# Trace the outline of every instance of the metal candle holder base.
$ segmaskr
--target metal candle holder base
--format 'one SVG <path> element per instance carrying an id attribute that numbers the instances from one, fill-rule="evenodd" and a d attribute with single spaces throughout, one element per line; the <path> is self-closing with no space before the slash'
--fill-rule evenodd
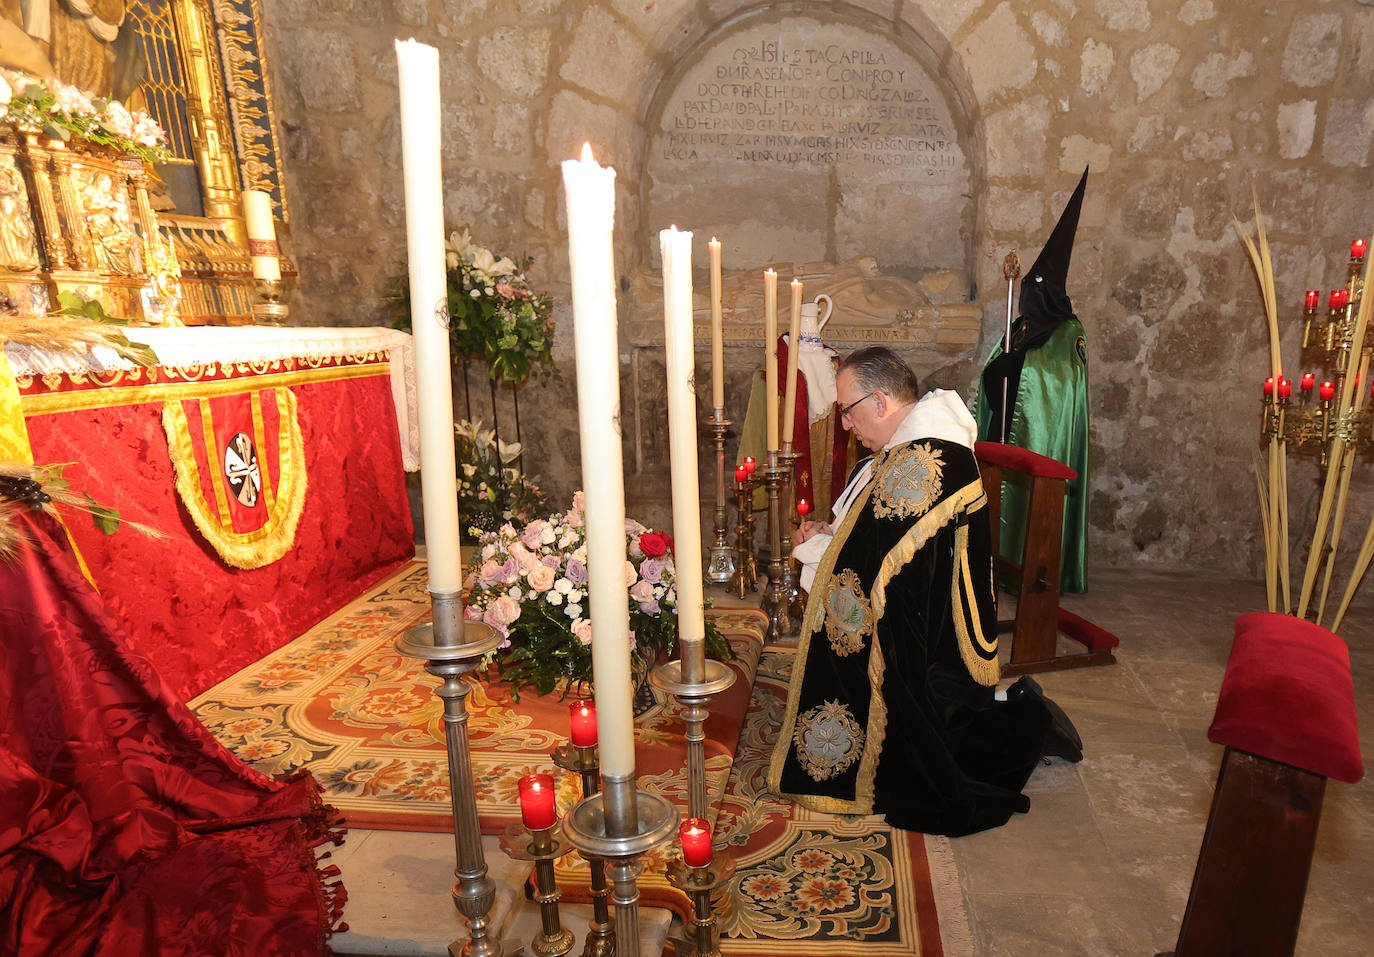
<path id="1" fill-rule="evenodd" d="M 736 513 L 736 534 L 734 572 L 728 587 L 730 593 L 741 599 L 757 587 L 758 576 L 757 562 L 753 546 L 755 527 L 753 508 L 753 495 L 758 481 L 751 477 L 734 486 Z"/>
<path id="2" fill-rule="evenodd" d="M 710 424 L 714 437 L 716 467 L 715 476 L 714 541 L 710 549 L 705 579 L 715 584 L 725 585 L 730 583 L 735 573 L 736 566 L 727 537 L 727 511 L 725 461 L 725 436 L 732 422 L 724 418 L 722 407 L 716 407 Z"/>
<path id="3" fill-rule="evenodd" d="M 600 858 L 582 854 L 588 862 L 590 873 L 590 895 L 592 899 L 593 913 L 581 957 L 612 957 L 615 953 L 615 926 L 608 909 L 609 887 L 606 882 L 604 862 Z M 557 747 L 552 753 L 552 760 L 560 769 L 580 773 L 583 797 L 589 797 L 599 792 L 599 758 L 597 745 L 583 746 L 568 744 Z"/>
<path id="4" fill-rule="evenodd" d="M 731 687 L 735 680 L 735 672 L 722 662 L 712 659 L 704 659 L 704 679 L 699 682 L 684 682 L 682 675 L 682 662 L 670 659 L 650 673 L 650 680 L 655 687 L 675 696 L 682 706 L 687 748 L 687 764 L 689 787 L 689 817 L 707 817 L 707 807 L 705 774 L 704 723 L 709 714 L 707 704 L 712 697 Z"/>
<path id="5" fill-rule="evenodd" d="M 535 865 L 535 900 L 539 905 L 541 916 L 541 931 L 530 944 L 530 953 L 535 957 L 563 957 L 573 949 L 575 934 L 561 926 L 558 903 L 560 898 L 554 871 L 554 862 L 561 851 L 562 845 L 552 834 L 556 824 L 547 828 L 535 829 L 512 823 L 506 830 L 502 844 L 507 853 L 514 859 L 533 861 Z"/>
<path id="6" fill-rule="evenodd" d="M 764 481 L 768 491 L 768 514 L 770 547 L 769 580 L 761 605 L 762 610 L 769 616 L 769 625 L 764 642 L 776 641 L 793 633 L 792 618 L 790 612 L 791 600 L 783 591 L 783 567 L 780 504 L 780 492 L 784 477 L 777 450 L 769 451 L 769 462 L 764 474 Z"/>
<path id="7" fill-rule="evenodd" d="M 672 885 L 690 896 L 693 901 L 693 914 L 691 942 L 693 948 L 682 957 L 720 957 L 715 926 L 716 921 L 711 899 L 712 891 L 731 876 L 736 868 L 733 860 L 727 857 L 722 860 L 719 856 L 705 867 L 691 867 L 680 859 L 675 859 L 668 864 L 665 874 Z"/>
<path id="8" fill-rule="evenodd" d="M 455 873 L 458 879 L 451 892 L 456 907 L 469 923 L 469 940 L 456 953 L 469 957 L 504 957 L 500 942 L 489 938 L 488 916 L 495 899 L 495 885 L 487 875 L 476 806 L 465 699 L 470 689 L 463 676 L 475 669 L 480 659 L 499 646 L 504 639 L 498 631 L 483 622 L 462 620 L 461 593 L 431 593 L 433 621 L 407 630 L 394 644 L 402 655 L 427 660 L 425 670 L 442 680 L 435 693 L 442 699 L 457 862 Z"/>
<path id="9" fill-rule="evenodd" d="M 619 957 L 640 957 L 637 875 L 640 869 L 637 859 L 649 850 L 667 840 L 677 828 L 679 817 L 677 809 L 663 798 L 634 788 L 633 773 L 621 778 L 603 775 L 604 792 L 583 799 L 563 819 L 563 828 L 568 841 L 583 854 L 602 858 L 606 863 L 613 887 L 612 896 L 615 908 L 616 952 Z"/>
<path id="10" fill-rule="evenodd" d="M 785 443 L 779 458 L 784 474 L 780 505 L 782 542 L 781 547 L 782 572 L 781 581 L 782 598 L 786 602 L 793 629 L 789 634 L 797 633 L 804 611 L 804 600 L 794 562 L 791 556 L 793 544 L 792 535 L 792 518 L 796 513 L 793 479 L 795 461 L 802 457 L 801 453 L 792 451 L 790 443 Z"/>

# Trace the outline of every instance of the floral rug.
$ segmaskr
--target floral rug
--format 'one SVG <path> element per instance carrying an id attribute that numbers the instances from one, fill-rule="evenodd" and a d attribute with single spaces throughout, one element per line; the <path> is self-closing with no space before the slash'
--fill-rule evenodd
<path id="1" fill-rule="evenodd" d="M 221 742 L 243 760 L 273 777 L 308 765 L 325 790 L 325 800 L 340 810 L 350 826 L 412 830 L 452 831 L 441 701 L 432 693 L 439 681 L 423 671 L 423 663 L 397 653 L 393 643 L 406 629 L 429 618 L 425 565 L 414 561 L 310 631 L 192 700 L 189 706 Z M 568 740 L 568 705 L 555 694 L 541 697 L 528 690 L 516 703 L 503 683 L 473 677 L 467 701 L 470 740 L 480 822 L 485 833 L 498 833 L 519 820 L 518 779 L 535 771 L 553 774 L 558 782 L 560 814 L 580 799 L 580 779 L 553 766 L 550 751 Z M 720 802 L 736 748 L 767 620 L 757 609 L 711 610 L 710 614 L 737 652 L 735 685 L 713 701 L 705 731 L 708 798 L 714 807 Z M 685 811 L 687 796 L 683 725 L 676 702 L 650 698 L 636 720 L 636 767 L 639 785 L 677 802 Z"/>
<path id="2" fill-rule="evenodd" d="M 716 896 L 722 953 L 736 957 L 898 957 L 962 957 L 971 951 L 958 881 L 946 839 L 894 830 L 875 817 L 848 818 L 807 811 L 767 793 L 765 771 L 785 700 L 794 649 L 763 644 L 766 617 L 754 609 L 713 609 L 710 613 L 739 655 L 736 685 L 713 701 L 706 731 L 708 786 L 718 855 L 729 853 L 737 868 Z M 435 831 L 451 829 L 440 702 L 431 692 L 437 681 L 392 648 L 396 636 L 428 616 L 424 566 L 414 562 L 300 638 L 190 702 L 193 709 L 227 747 L 264 772 L 277 775 L 307 764 L 326 789 L 326 798 L 356 826 Z M 484 831 L 497 834 L 519 818 L 516 781 L 534 770 L 556 775 L 561 813 L 581 797 L 577 777 L 555 769 L 547 754 L 567 739 L 567 703 L 530 694 L 513 703 L 501 685 L 474 681 L 468 704 L 479 813 Z M 654 700 L 636 724 L 638 786 L 686 805 L 685 746 L 676 705 Z M 644 906 L 667 906 L 685 915 L 689 902 L 661 876 L 675 842 L 647 854 L 638 884 Z M 570 852 L 557 863 L 558 884 L 565 900 L 586 900 L 590 882 L 585 862 Z"/>

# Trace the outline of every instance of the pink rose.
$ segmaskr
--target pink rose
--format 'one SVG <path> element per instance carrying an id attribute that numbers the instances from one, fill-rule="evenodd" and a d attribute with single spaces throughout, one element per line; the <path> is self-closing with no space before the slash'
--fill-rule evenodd
<path id="1" fill-rule="evenodd" d="M 553 586 L 556 576 L 555 571 L 549 567 L 541 564 L 530 570 L 527 576 L 530 588 L 537 593 L 543 593 Z"/>
<path id="2" fill-rule="evenodd" d="M 625 563 L 626 583 L 627 587 L 635 584 L 638 578 L 638 574 L 632 562 L 628 560 Z"/>
<path id="3" fill-rule="evenodd" d="M 589 619 L 579 618 L 572 624 L 572 631 L 584 646 L 590 644 L 592 640 L 592 624 Z"/>
<path id="4" fill-rule="evenodd" d="M 541 519 L 532 522 L 527 525 L 520 537 L 520 541 L 526 546 L 532 549 L 536 549 L 540 544 L 544 529 L 547 527 L 547 522 Z"/>
<path id="5" fill-rule="evenodd" d="M 519 603 L 507 595 L 502 595 L 490 605 L 488 611 L 496 616 L 504 627 L 519 618 L 521 611 Z"/>
<path id="6" fill-rule="evenodd" d="M 653 589 L 651 584 L 642 580 L 635 583 L 630 587 L 629 592 L 630 597 L 641 604 L 653 600 Z"/>
<path id="7" fill-rule="evenodd" d="M 464 610 L 464 616 L 466 620 L 477 621 L 482 619 L 482 609 L 473 605 L 467 605 Z"/>

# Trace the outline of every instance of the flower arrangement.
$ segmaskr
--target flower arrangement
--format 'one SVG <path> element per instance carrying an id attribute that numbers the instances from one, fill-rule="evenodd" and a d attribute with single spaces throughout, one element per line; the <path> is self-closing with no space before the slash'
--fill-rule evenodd
<path id="1" fill-rule="evenodd" d="M 525 523 L 547 507 L 542 490 L 516 467 L 522 448 L 521 443 L 507 443 L 499 439 L 494 430 L 484 430 L 480 419 L 474 423 L 463 419 L 455 427 L 455 448 L 459 474 L 459 512 L 464 525 L 462 530 L 465 540 L 476 541 L 483 533 L 495 531 L 505 522 Z"/>
<path id="2" fill-rule="evenodd" d="M 531 684 L 538 694 L 548 694 L 561 684 L 564 695 L 591 676 L 592 627 L 587 598 L 588 575 L 583 492 L 578 491 L 568 511 L 532 521 L 519 530 L 509 522 L 483 536 L 464 585 L 468 591 L 465 616 L 484 621 L 507 637 L 493 655 L 499 675 L 511 685 L 512 698 L 518 701 L 520 688 Z M 633 663 L 641 673 L 662 653 L 672 655 L 677 651 L 676 579 L 671 537 L 627 518 L 626 523 L 627 553 L 626 570 Z M 723 661 L 734 657 L 727 643 L 713 623 L 706 623 L 706 653 Z"/>
<path id="3" fill-rule="evenodd" d="M 467 357 L 486 361 L 492 381 L 523 382 L 534 371 L 553 371 L 552 346 L 554 327 L 549 297 L 532 291 L 524 274 L 532 260 L 527 259 L 519 265 L 507 256 L 496 257 L 489 249 L 473 244 L 467 231 L 452 233 L 445 246 L 450 339 L 454 361 Z M 405 275 L 394 279 L 395 293 L 388 298 L 397 314 L 394 328 L 410 329 L 409 285 Z"/>
<path id="4" fill-rule="evenodd" d="M 40 79 L 18 71 L 0 68 L 0 120 L 27 128 L 40 129 L 49 135 L 68 142 L 75 134 L 92 143 L 135 154 L 150 162 L 160 162 L 169 155 L 166 135 L 158 123 L 146 113 L 130 110 L 117 100 L 93 96 L 54 77 Z"/>

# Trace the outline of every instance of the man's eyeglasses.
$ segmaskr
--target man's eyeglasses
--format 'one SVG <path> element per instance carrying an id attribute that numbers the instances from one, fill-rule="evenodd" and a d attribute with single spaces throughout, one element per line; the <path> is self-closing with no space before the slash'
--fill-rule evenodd
<path id="1" fill-rule="evenodd" d="M 851 403 L 839 409 L 839 414 L 841 418 L 850 417 L 852 410 L 867 399 L 876 394 L 877 390 L 873 390 Z"/>

